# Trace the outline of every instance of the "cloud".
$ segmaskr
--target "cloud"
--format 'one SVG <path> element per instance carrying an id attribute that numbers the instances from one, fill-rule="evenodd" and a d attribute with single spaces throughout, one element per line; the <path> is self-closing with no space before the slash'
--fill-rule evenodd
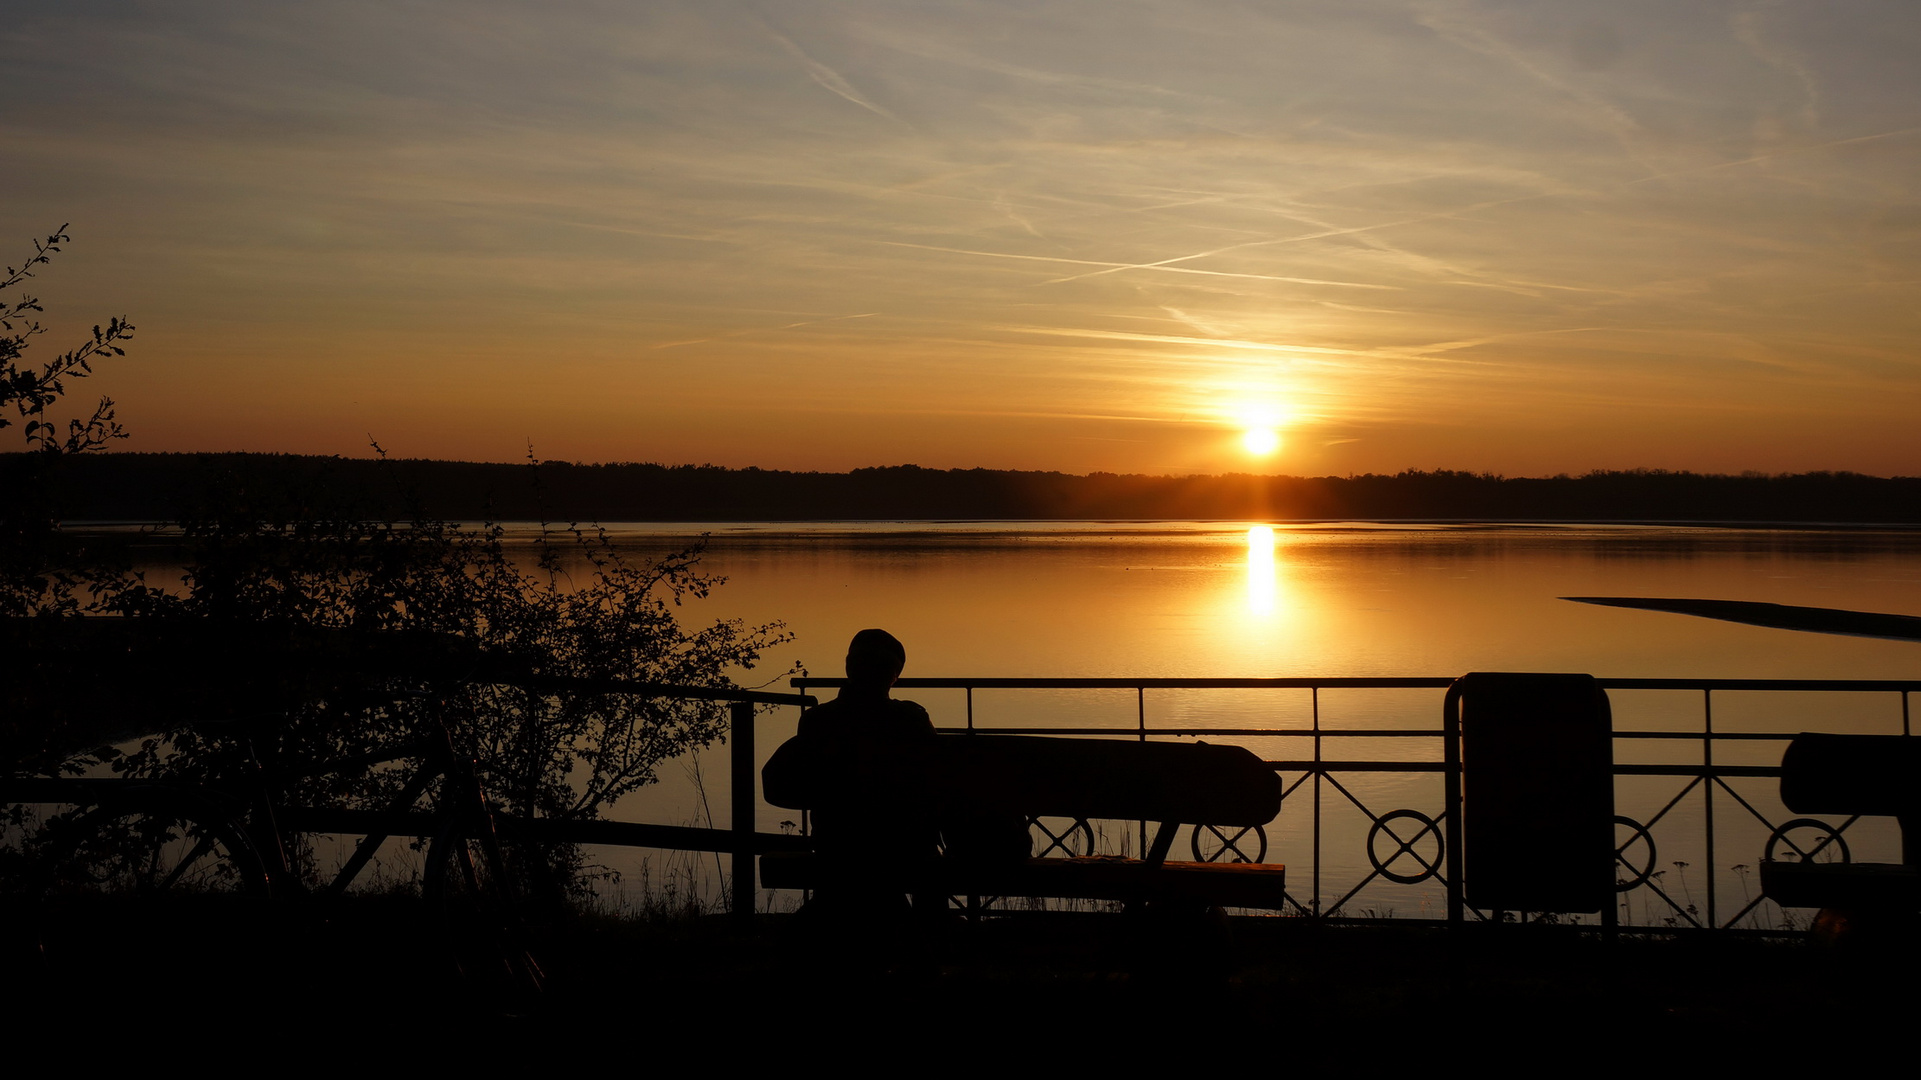
<path id="1" fill-rule="evenodd" d="M 830 92 L 870 112 L 897 123 L 902 123 L 899 117 L 871 100 L 861 93 L 840 73 L 814 59 L 785 35 L 774 33 L 773 37 L 799 62 L 813 81 Z"/>

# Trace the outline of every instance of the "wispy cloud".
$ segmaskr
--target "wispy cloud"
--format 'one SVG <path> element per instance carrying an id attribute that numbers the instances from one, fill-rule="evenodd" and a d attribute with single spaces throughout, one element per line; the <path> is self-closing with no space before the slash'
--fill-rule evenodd
<path id="1" fill-rule="evenodd" d="M 1369 355 L 1363 351 L 1221 338 L 1153 334 L 1080 328 L 1065 328 L 1034 326 L 1006 326 L 999 329 L 1017 333 L 1139 343 L 1164 344 L 1291 354 L 1302 353 L 1357 356 Z"/>
<path id="2" fill-rule="evenodd" d="M 771 326 L 736 329 L 710 336 L 663 342 L 648 346 L 653 350 L 673 348 L 753 335 L 771 334 L 798 328 L 875 317 L 879 312 L 864 313 L 809 319 Z"/>
<path id="3" fill-rule="evenodd" d="M 1802 100 L 1797 111 L 1799 122 L 1808 129 L 1819 124 L 1821 95 L 1817 76 L 1800 51 L 1770 32 L 1763 11 L 1781 7 L 1778 1 L 1731 13 L 1731 24 L 1737 39 L 1759 59 L 1783 72 L 1796 84 Z"/>
<path id="4" fill-rule="evenodd" d="M 812 80 L 818 85 L 841 98 L 873 113 L 896 123 L 904 123 L 898 116 L 874 102 L 859 91 L 840 73 L 813 58 L 785 35 L 774 33 L 772 37 L 799 62 Z"/>
<path id="5" fill-rule="evenodd" d="M 1181 266 L 1176 264 L 1219 252 L 1200 253 L 1152 263 L 1131 263 L 967 249 L 893 241 L 881 241 L 893 246 L 967 255 L 1015 260 L 1104 267 L 1103 273 L 1119 270 L 1157 271 L 1207 276 L 1368 289 L 1394 289 L 1396 286 L 1368 283 L 1210 270 Z M 1078 275 L 1073 277 L 1053 279 L 1046 284 L 1059 284 L 1095 275 Z"/>
<path id="6" fill-rule="evenodd" d="M 1868 134 L 1829 140 L 1801 146 L 1784 146 L 1761 153 L 1731 160 L 1666 171 L 1634 179 L 1629 183 L 1644 184 L 1684 176 L 1701 175 L 1741 168 L 1774 160 L 1821 153 L 1835 148 L 1913 136 L 1921 133 L 1921 125 Z"/>

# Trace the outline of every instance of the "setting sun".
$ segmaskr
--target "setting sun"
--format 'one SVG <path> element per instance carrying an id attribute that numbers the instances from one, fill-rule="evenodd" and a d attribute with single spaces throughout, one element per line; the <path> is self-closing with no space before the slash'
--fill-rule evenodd
<path id="1" fill-rule="evenodd" d="M 1247 452 L 1258 457 L 1270 456 L 1280 448 L 1281 440 L 1277 431 L 1269 427 L 1254 427 L 1247 430 L 1243 436 L 1242 443 Z"/>

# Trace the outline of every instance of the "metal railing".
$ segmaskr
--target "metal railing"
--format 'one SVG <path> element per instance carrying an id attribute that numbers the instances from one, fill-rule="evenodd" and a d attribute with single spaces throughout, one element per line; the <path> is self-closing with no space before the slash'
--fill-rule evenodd
<path id="1" fill-rule="evenodd" d="M 1399 895 L 1431 909 L 1431 889 L 1441 888 L 1450 921 L 1511 917 L 1465 905 L 1458 867 L 1450 871 L 1448 853 L 1461 845 L 1460 815 L 1450 809 L 1450 760 L 1442 704 L 1452 677 L 1223 679 L 1117 678 L 902 678 L 895 687 L 904 697 L 916 690 L 960 691 L 965 723 L 942 731 L 1147 739 L 1216 738 L 1281 745 L 1289 752 L 1262 756 L 1285 781 L 1281 815 L 1261 833 L 1192 829 L 1190 847 L 1195 858 L 1256 861 L 1272 840 L 1307 855 L 1306 890 L 1288 895 L 1293 913 L 1317 918 L 1404 917 L 1386 903 Z M 1784 923 L 1747 879 L 1765 857 L 1847 858 L 1849 838 L 1885 844 L 1893 823 L 1852 817 L 1837 822 L 1792 816 L 1779 806 L 1779 750 L 1762 763 L 1726 760 L 1758 746 L 1782 747 L 1803 728 L 1837 729 L 1834 724 L 1777 722 L 1775 730 L 1717 728 L 1717 706 L 1731 695 L 1829 694 L 1851 703 L 1899 700 L 1899 733 L 1911 735 L 1910 694 L 1921 690 L 1920 680 L 1600 679 L 1614 705 L 1618 924 L 1661 929 L 1778 929 Z M 1300 722 L 1282 725 L 1201 726 L 1150 722 L 1150 705 L 1170 695 L 1222 690 L 1305 694 Z M 981 691 L 1118 691 L 1132 691 L 1132 715 L 1107 724 L 1021 723 L 976 699 Z M 1359 727 L 1340 722 L 1340 701 L 1349 691 L 1426 691 L 1418 705 L 1398 709 L 1419 726 Z M 1328 752 L 1348 740 L 1412 740 L 1418 752 L 1394 757 L 1336 756 Z M 1641 708 L 1643 693 L 1699 695 L 1690 727 L 1674 726 L 1675 710 Z M 1676 883 L 1658 862 L 1661 848 L 1698 858 L 1697 883 L 1688 879 L 1689 859 L 1673 858 Z M 795 678 L 792 686 L 801 693 L 845 685 L 843 679 Z M 1892 707 L 1875 720 L 1843 722 L 1888 734 L 1895 720 Z M 1432 777 L 1432 797 L 1406 799 L 1408 781 Z M 1335 827 L 1330 818 L 1350 808 L 1362 816 L 1352 827 Z M 1387 797 L 1412 803 L 1377 810 Z M 1123 848 L 1142 834 L 1123 831 Z"/>

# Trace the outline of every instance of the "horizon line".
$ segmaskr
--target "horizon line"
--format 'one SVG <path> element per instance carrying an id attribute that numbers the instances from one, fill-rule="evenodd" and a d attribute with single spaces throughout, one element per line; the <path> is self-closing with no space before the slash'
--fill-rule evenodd
<path id="1" fill-rule="evenodd" d="M 1052 475 L 1083 479 L 1102 477 L 1183 480 L 1239 477 L 1275 480 L 1335 480 L 1443 477 L 1485 481 L 1548 481 L 1616 477 L 1684 477 L 1738 480 L 1779 480 L 1813 477 L 1894 481 L 1918 478 L 1899 474 L 1887 476 L 1844 469 L 1816 469 L 1797 472 L 1766 472 L 1759 470 L 1713 472 L 1690 469 L 1642 466 L 1623 468 L 1596 467 L 1577 473 L 1565 471 L 1544 475 L 1513 475 L 1487 470 L 1406 467 L 1396 472 L 1328 473 L 1318 474 L 1244 471 L 1168 473 L 1120 472 L 1097 469 L 1082 473 L 1058 469 L 973 466 L 939 467 L 908 462 L 837 469 L 780 468 L 756 465 L 734 466 L 705 463 L 628 460 L 606 461 L 577 461 L 557 458 L 528 461 L 513 461 L 403 456 L 350 457 L 342 454 L 241 450 L 204 451 L 105 450 L 85 455 L 89 459 L 143 457 L 250 457 L 330 460 L 374 463 L 415 463 L 503 467 L 606 468 L 654 468 L 666 470 L 707 470 L 825 476 L 849 476 L 862 472 L 913 471 L 948 473 L 999 473 L 1013 475 Z M 0 451 L 0 458 L 27 456 L 33 451 Z"/>

